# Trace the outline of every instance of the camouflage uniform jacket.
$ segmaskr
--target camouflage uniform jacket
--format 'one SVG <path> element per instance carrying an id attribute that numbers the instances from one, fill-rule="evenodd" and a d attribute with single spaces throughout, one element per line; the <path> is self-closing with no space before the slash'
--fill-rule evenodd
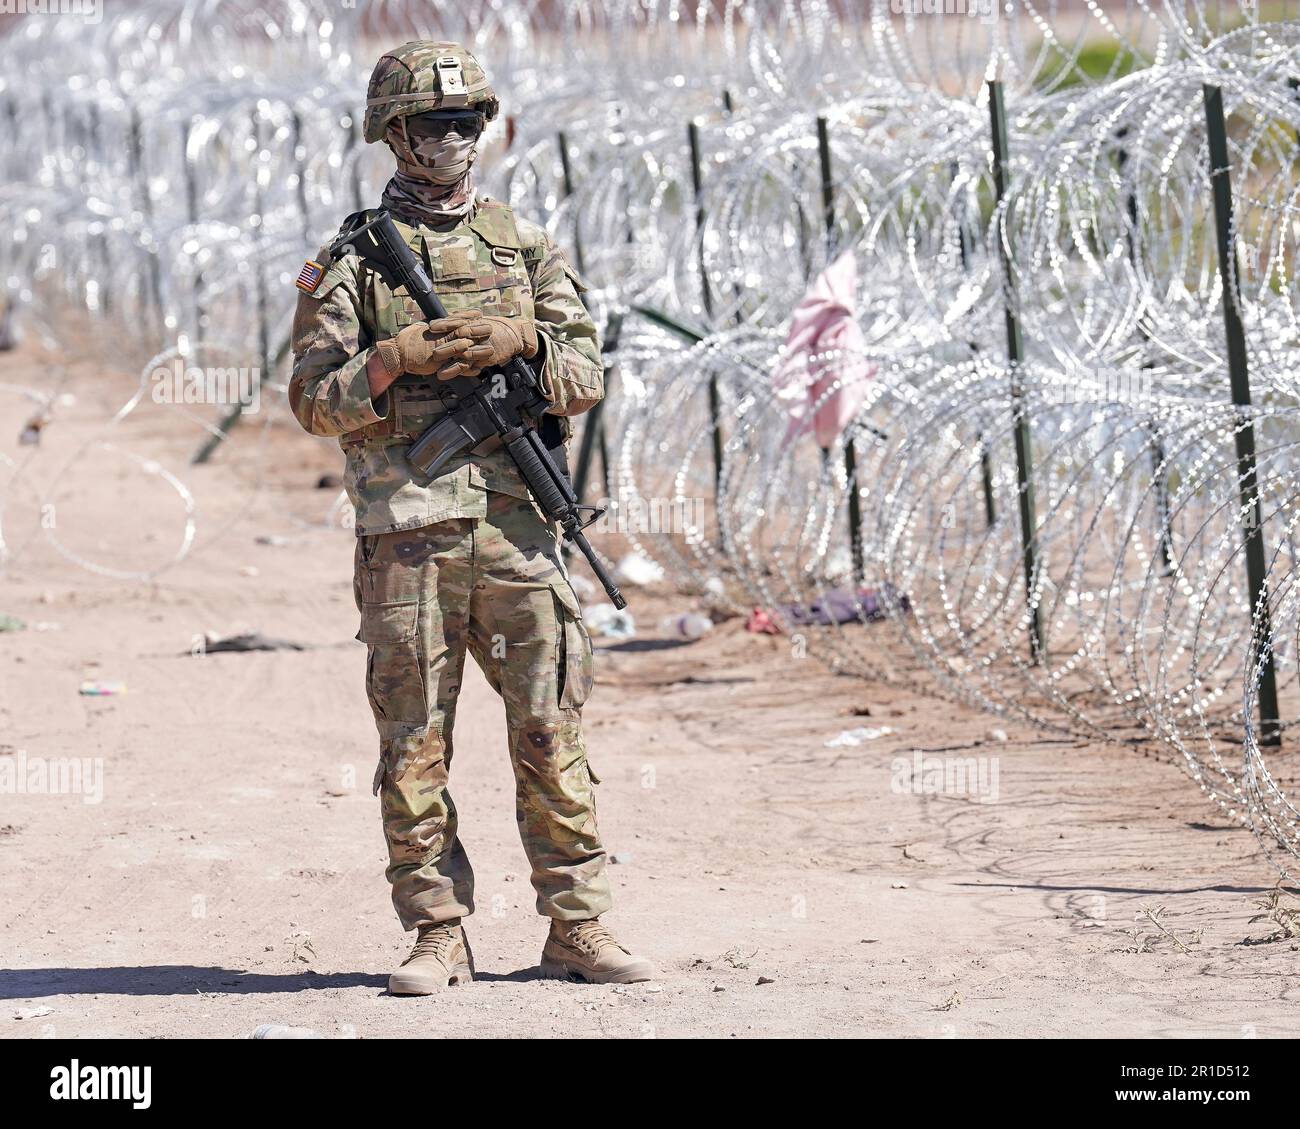
<path id="1" fill-rule="evenodd" d="M 294 367 L 289 389 L 289 404 L 300 425 L 313 435 L 338 437 L 346 455 L 345 485 L 355 508 L 357 535 L 417 528 L 455 517 L 484 517 L 486 489 L 528 499 L 527 486 L 504 450 L 456 458 L 432 481 L 408 464 L 404 454 L 411 441 L 446 411 L 436 394 L 437 378 L 405 375 L 372 401 L 366 368 L 376 342 L 423 318 L 412 297 L 395 293 L 353 254 L 332 263 L 313 292 L 300 294 L 293 327 Z M 509 206 L 482 196 L 468 219 L 450 228 L 397 225 L 424 263 L 447 311 L 474 307 L 488 314 L 532 318 L 538 331 L 539 353 L 531 362 L 555 416 L 570 417 L 592 408 L 603 397 L 603 368 L 597 330 L 578 295 L 586 288 L 555 243 L 539 225 L 515 218 Z M 566 439 L 572 427 L 562 419 Z"/>

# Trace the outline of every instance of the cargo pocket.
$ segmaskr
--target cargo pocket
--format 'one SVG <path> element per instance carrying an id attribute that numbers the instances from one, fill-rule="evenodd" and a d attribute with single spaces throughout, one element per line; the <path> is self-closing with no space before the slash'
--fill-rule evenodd
<path id="1" fill-rule="evenodd" d="M 419 726 L 428 722 L 424 645 L 420 636 L 420 569 L 397 560 L 403 534 L 366 535 L 359 539 L 355 587 L 360 605 L 360 624 L 356 638 L 368 646 L 366 685 L 368 697 L 382 737 L 395 737 L 398 731 L 385 728 Z"/>
<path id="2" fill-rule="evenodd" d="M 552 592 L 555 600 L 557 620 L 557 680 L 559 687 L 559 707 L 566 709 L 578 709 L 586 702 L 592 688 L 594 677 L 594 658 L 591 642 L 581 616 L 580 606 L 567 580 L 562 577 L 552 583 Z"/>
<path id="3" fill-rule="evenodd" d="M 368 645 L 366 684 L 368 698 L 382 737 L 394 737 L 407 728 L 426 726 L 429 714 L 424 652 L 419 636 L 419 603 L 373 603 L 364 605 L 358 638 Z M 390 730 L 386 726 L 399 727 Z"/>
<path id="4" fill-rule="evenodd" d="M 360 630 L 356 638 L 365 643 L 377 645 L 407 642 L 415 639 L 417 634 L 419 605 L 416 601 L 395 603 L 371 603 L 362 605 Z"/>

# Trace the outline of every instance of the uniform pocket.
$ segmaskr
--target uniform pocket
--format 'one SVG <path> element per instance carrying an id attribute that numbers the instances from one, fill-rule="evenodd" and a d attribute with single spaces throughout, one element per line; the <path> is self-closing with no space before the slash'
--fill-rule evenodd
<path id="1" fill-rule="evenodd" d="M 566 579 L 560 578 L 552 584 L 557 616 L 557 666 L 559 689 L 558 705 L 568 710 L 581 708 L 589 696 L 594 682 L 594 657 L 590 638 L 583 622 L 579 605 Z"/>
<path id="2" fill-rule="evenodd" d="M 373 327 L 376 341 L 396 336 L 399 330 L 424 319 L 415 300 L 408 296 L 395 294 L 377 274 L 368 271 L 368 287 L 364 301 L 365 322 Z"/>
<path id="3" fill-rule="evenodd" d="M 424 320 L 423 315 L 414 299 L 407 298 L 395 300 L 391 310 L 394 323 L 399 328 L 404 328 L 418 321 Z"/>
<path id="4" fill-rule="evenodd" d="M 363 596 L 361 574 L 368 561 L 366 541 L 367 535 L 358 535 L 354 551 L 354 568 L 353 587 L 354 603 L 359 613 L 363 607 Z"/>
<path id="5" fill-rule="evenodd" d="M 397 434 L 412 438 L 417 437 L 444 415 L 446 410 L 442 400 L 432 395 L 426 396 L 403 394 L 397 399 L 396 408 Z"/>
<path id="6" fill-rule="evenodd" d="M 489 261 L 481 266 L 481 271 L 467 277 L 439 276 L 436 280 L 440 297 L 448 311 L 470 309 L 497 316 L 525 318 L 531 320 L 534 316 L 534 300 L 529 278 L 521 256 L 509 265 L 500 265 Z"/>
<path id="7" fill-rule="evenodd" d="M 497 450 L 482 458 L 478 463 L 485 488 L 494 492 L 508 495 L 514 498 L 526 501 L 532 501 L 532 496 L 521 474 L 508 453 L 502 450 Z"/>
<path id="8" fill-rule="evenodd" d="M 377 645 L 406 642 L 414 639 L 417 635 L 419 607 L 418 601 L 395 603 L 368 603 L 362 605 L 360 630 L 357 638 L 364 643 Z"/>
<path id="9" fill-rule="evenodd" d="M 358 537 L 354 577 L 354 594 L 361 618 L 357 639 L 371 645 L 409 642 L 417 637 L 420 603 L 421 568 L 400 558 L 402 546 L 418 534 L 412 533 L 383 533 Z"/>
<path id="10" fill-rule="evenodd" d="M 449 313 L 464 310 L 475 310 L 487 315 L 508 316 L 514 311 L 504 290 L 478 278 L 456 279 L 440 279 L 436 280 L 439 287 L 439 295 Z"/>
<path id="11" fill-rule="evenodd" d="M 578 294 L 587 292 L 589 288 L 585 281 L 581 278 L 576 269 L 565 258 L 562 264 L 564 272 Z"/>
<path id="12" fill-rule="evenodd" d="M 427 727 L 429 720 L 429 702 L 425 650 L 418 635 L 406 641 L 392 641 L 383 636 L 388 630 L 397 630 L 394 621 L 363 614 L 363 640 L 369 644 L 366 677 L 367 695 L 382 738 L 388 739 Z M 379 637 L 368 637 L 367 625 L 377 629 Z"/>
<path id="13" fill-rule="evenodd" d="M 363 606 L 360 629 L 357 638 L 368 645 L 366 680 L 367 695 L 382 738 L 394 737 L 396 732 L 386 727 L 419 727 L 427 724 L 429 708 L 427 686 L 425 647 L 419 631 L 420 603 L 368 603 Z"/>

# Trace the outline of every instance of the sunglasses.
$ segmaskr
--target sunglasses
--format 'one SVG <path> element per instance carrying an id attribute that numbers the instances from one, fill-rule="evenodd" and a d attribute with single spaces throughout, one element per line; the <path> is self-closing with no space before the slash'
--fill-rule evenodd
<path id="1" fill-rule="evenodd" d="M 431 111 L 422 114 L 407 116 L 406 121 L 408 136 L 413 140 L 419 139 L 441 141 L 453 132 L 463 139 L 478 139 L 485 127 L 484 116 L 474 111 Z"/>

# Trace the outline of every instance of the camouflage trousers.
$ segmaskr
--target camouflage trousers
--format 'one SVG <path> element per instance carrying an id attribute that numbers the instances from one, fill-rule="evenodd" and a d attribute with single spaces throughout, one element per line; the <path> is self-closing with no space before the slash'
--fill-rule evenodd
<path id="1" fill-rule="evenodd" d="M 367 691 L 380 736 L 381 753 L 374 786 L 380 798 L 394 904 L 404 929 L 465 916 L 473 911 L 473 872 L 457 833 L 457 813 L 448 790 L 454 719 L 467 648 L 504 701 L 516 788 L 516 812 L 522 842 L 530 862 L 539 914 L 569 921 L 597 916 L 611 906 L 605 852 L 597 832 L 593 785 L 581 729 L 581 709 L 593 682 L 592 649 L 579 606 L 560 561 L 554 529 L 528 501 L 489 491 L 485 518 L 454 518 L 413 530 L 358 537 L 355 585 L 362 621 L 358 638 L 368 645 Z"/>

